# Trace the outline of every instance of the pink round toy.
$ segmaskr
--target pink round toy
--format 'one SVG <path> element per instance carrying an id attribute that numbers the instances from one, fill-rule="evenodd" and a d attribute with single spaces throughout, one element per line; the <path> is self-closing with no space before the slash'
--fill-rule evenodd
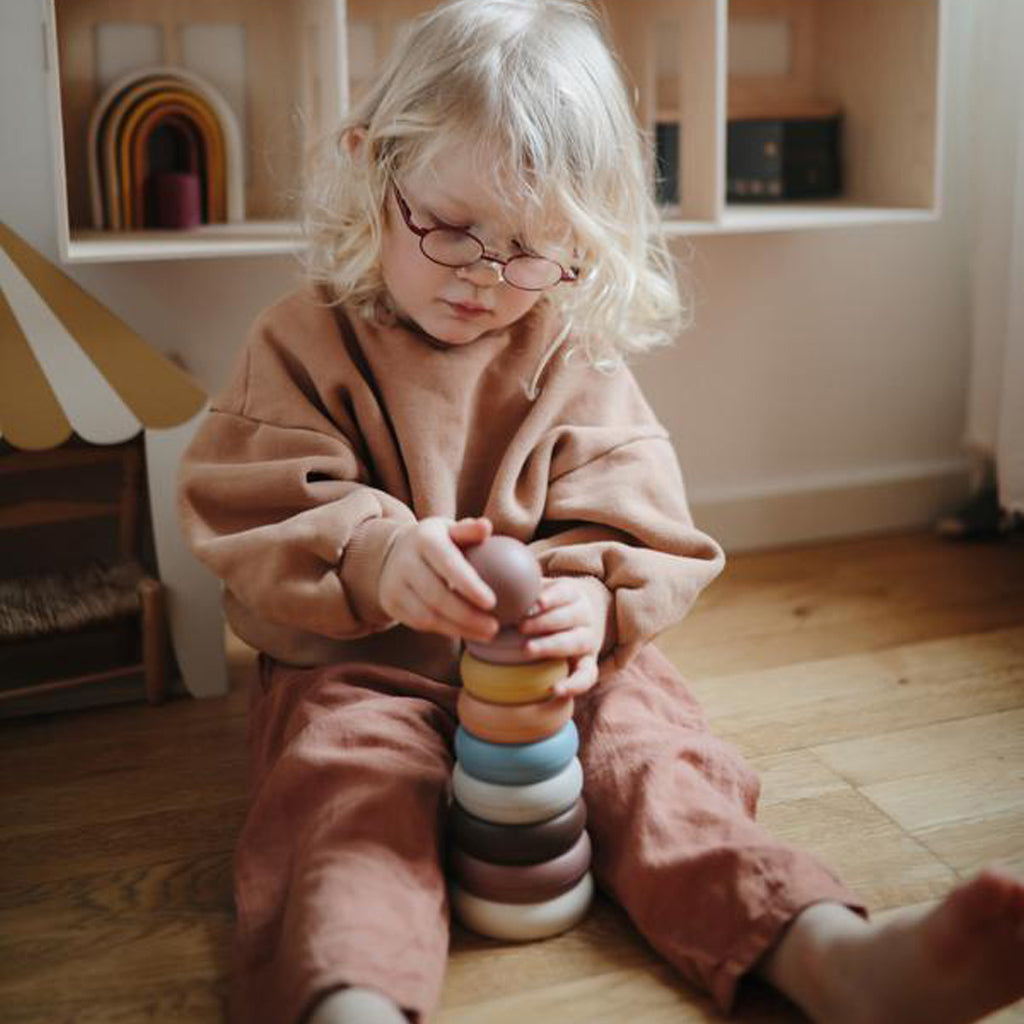
<path id="1" fill-rule="evenodd" d="M 494 536 L 466 550 L 464 555 L 482 579 L 494 592 L 497 602 L 491 612 L 504 626 L 518 622 L 535 602 L 540 593 L 542 576 L 539 564 L 527 546 L 514 538 L 505 536 Z"/>

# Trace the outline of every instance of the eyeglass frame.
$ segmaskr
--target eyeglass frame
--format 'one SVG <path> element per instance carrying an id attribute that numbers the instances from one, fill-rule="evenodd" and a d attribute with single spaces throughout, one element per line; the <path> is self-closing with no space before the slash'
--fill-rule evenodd
<path id="1" fill-rule="evenodd" d="M 463 269 L 483 260 L 498 265 L 500 281 L 519 290 L 531 292 L 544 291 L 565 282 L 574 283 L 579 280 L 579 269 L 574 267 L 568 271 L 557 261 L 538 254 L 526 253 L 518 254 L 506 259 L 489 252 L 483 242 L 469 230 L 455 227 L 438 226 L 429 228 L 420 227 L 413 222 L 411 209 L 395 182 L 391 181 L 391 185 L 404 221 L 409 230 L 419 238 L 419 248 L 423 256 L 436 265 L 452 269 Z M 454 264 L 444 263 L 425 252 L 424 243 L 427 236 L 438 231 L 465 235 L 479 246 L 481 252 L 476 258 L 465 263 Z M 559 279 L 541 287 L 531 288 L 516 284 L 505 277 L 505 269 L 509 263 L 523 259 L 541 259 L 557 267 L 560 273 Z"/>

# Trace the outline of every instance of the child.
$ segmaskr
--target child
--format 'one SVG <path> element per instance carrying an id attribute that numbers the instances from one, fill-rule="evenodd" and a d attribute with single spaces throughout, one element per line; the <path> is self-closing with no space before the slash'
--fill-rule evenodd
<path id="1" fill-rule="evenodd" d="M 236 855 L 237 941 L 233 1017 L 244 1024 L 424 1020 L 437 1003 L 449 928 L 441 852 L 453 736 L 458 640 L 493 636 L 492 595 L 461 553 L 494 531 L 530 542 L 547 577 L 538 606 L 522 627 L 537 658 L 568 657 L 572 671 L 553 700 L 574 701 L 597 881 L 660 954 L 728 1009 L 742 976 L 759 971 L 821 1022 L 968 1021 L 1023 994 L 1024 887 L 990 872 L 957 889 L 933 911 L 870 925 L 854 895 L 811 857 L 772 840 L 752 820 L 759 784 L 734 750 L 709 734 L 702 713 L 651 639 L 680 618 L 724 564 L 721 548 L 692 525 L 671 445 L 622 359 L 668 339 L 681 322 L 674 273 L 657 234 L 639 136 L 617 69 L 588 10 L 569 0 L 460 0 L 419 20 L 338 134 L 324 180 L 311 191 L 311 285 L 264 312 L 253 329 L 237 372 L 196 436 L 181 470 L 181 514 L 194 551 L 224 580 L 226 612 L 235 630 L 263 653 L 249 718 L 253 800 Z"/>

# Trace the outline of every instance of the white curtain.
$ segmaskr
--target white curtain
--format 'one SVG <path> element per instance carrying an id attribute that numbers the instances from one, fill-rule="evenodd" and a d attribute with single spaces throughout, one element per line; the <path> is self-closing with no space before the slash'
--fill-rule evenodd
<path id="1" fill-rule="evenodd" d="M 1006 512 L 1024 513 L 1024 0 L 974 0 L 976 7 L 973 72 L 972 119 L 972 361 L 967 424 L 967 443 L 973 450 L 994 461 L 1000 504 Z"/>

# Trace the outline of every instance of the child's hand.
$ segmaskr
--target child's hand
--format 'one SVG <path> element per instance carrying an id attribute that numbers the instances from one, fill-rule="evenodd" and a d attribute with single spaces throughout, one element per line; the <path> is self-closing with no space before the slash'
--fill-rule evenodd
<path id="1" fill-rule="evenodd" d="M 430 517 L 406 528 L 395 541 L 384 563 L 379 583 L 379 597 L 382 608 L 390 617 L 414 629 L 454 637 L 466 637 L 483 642 L 492 639 L 498 628 L 498 620 L 484 612 L 495 605 L 495 596 L 464 557 L 461 548 L 479 543 L 490 535 L 493 527 L 488 519 L 470 518 L 455 521 L 438 517 Z"/>
<path id="2" fill-rule="evenodd" d="M 596 683 L 598 676 L 597 659 L 604 641 L 605 623 L 611 596 L 603 587 L 604 598 L 596 598 L 597 588 L 588 587 L 577 578 L 564 577 L 552 579 L 545 579 L 535 612 L 520 623 L 520 632 L 531 638 L 526 646 L 527 653 L 536 658 L 569 658 L 570 674 L 553 688 L 553 696 L 577 696 L 586 692 Z"/>

